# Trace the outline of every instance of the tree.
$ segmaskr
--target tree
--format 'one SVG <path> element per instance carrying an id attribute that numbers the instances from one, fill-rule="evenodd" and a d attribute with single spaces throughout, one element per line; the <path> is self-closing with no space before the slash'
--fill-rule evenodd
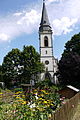
<path id="1" fill-rule="evenodd" d="M 30 80 L 35 79 L 33 80 L 38 80 L 38 77 L 41 72 L 43 72 L 44 69 L 44 65 L 40 62 L 40 56 L 38 52 L 36 52 L 35 48 L 32 46 L 24 46 L 23 49 L 22 53 L 19 49 L 15 48 L 17 49 L 12 49 L 4 58 L 2 66 L 4 75 L 4 81 L 7 86 L 11 86 L 12 84 L 23 83 L 30 83 Z"/>
<path id="2" fill-rule="evenodd" d="M 71 40 L 68 41 L 65 45 L 65 49 L 63 53 L 63 57 L 64 56 L 70 52 L 71 51 L 72 51 L 80 55 L 80 32 L 79 34 L 75 34 L 71 39 Z"/>
<path id="3" fill-rule="evenodd" d="M 7 86 L 9 86 L 13 83 L 11 82 L 16 83 L 17 83 L 18 79 L 19 81 L 18 75 L 19 77 L 21 66 L 20 65 L 21 61 L 20 63 L 21 58 L 21 54 L 20 50 L 16 48 L 17 49 L 12 49 L 4 58 L 2 66 L 3 68 L 4 77 L 4 81 Z"/>
<path id="4" fill-rule="evenodd" d="M 21 76 L 22 76 L 23 80 L 22 81 L 26 83 L 30 83 L 30 80 L 34 79 L 35 81 L 39 79 L 38 76 L 39 78 L 40 73 L 44 71 L 44 66 L 40 61 L 40 54 L 37 52 L 36 51 L 34 47 L 32 46 L 24 46 L 23 48 L 22 55 L 22 59 L 21 63 L 23 64 L 21 64 L 23 67 L 23 72 Z"/>
<path id="5" fill-rule="evenodd" d="M 2 67 L 0 64 L 0 82 L 4 81 L 3 80 L 3 76 Z"/>
<path id="6" fill-rule="evenodd" d="M 69 84 L 79 87 L 78 85 L 80 85 L 80 33 L 76 35 L 74 35 L 71 39 L 71 40 L 66 43 L 64 52 L 63 53 L 60 61 L 59 62 L 58 67 L 59 71 L 58 72 L 58 76 L 60 83 L 65 85 Z"/>

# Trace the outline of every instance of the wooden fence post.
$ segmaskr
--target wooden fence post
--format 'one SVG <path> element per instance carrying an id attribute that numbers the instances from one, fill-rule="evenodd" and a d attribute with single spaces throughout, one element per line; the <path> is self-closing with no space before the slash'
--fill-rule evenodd
<path id="1" fill-rule="evenodd" d="M 78 104 L 80 101 L 80 92 L 78 93 L 73 97 L 66 102 L 67 103 L 62 106 L 61 107 L 60 109 L 55 111 L 55 113 L 53 113 L 52 118 L 49 120 L 71 120 L 76 110 L 76 108 Z"/>

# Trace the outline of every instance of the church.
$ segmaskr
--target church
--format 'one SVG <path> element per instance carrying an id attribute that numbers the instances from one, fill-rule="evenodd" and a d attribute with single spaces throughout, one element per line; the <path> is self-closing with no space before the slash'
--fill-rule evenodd
<path id="1" fill-rule="evenodd" d="M 39 30 L 39 43 L 40 47 L 39 45 L 40 54 L 40 58 L 41 62 L 45 65 L 45 72 L 43 73 L 41 73 L 41 80 L 47 79 L 51 80 L 54 84 L 56 84 L 58 80 L 57 79 L 57 78 L 55 74 L 58 68 L 57 67 L 58 60 L 54 57 L 53 52 L 53 40 L 52 38 L 53 32 L 51 27 L 50 24 L 48 17 L 47 11 L 46 8 L 45 1 L 43 0 L 43 2 L 42 14 Z"/>

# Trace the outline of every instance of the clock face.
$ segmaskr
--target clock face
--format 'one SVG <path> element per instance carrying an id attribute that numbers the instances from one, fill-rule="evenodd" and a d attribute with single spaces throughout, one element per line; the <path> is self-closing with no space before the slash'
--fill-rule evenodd
<path id="1" fill-rule="evenodd" d="M 47 61 L 46 59 L 45 64 L 48 65 L 49 63 L 48 59 Z"/>

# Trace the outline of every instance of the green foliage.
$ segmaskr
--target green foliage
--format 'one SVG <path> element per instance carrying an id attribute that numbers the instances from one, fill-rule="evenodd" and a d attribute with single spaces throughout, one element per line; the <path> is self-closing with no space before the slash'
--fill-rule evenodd
<path id="1" fill-rule="evenodd" d="M 0 82 L 3 82 L 3 75 L 4 75 L 2 71 L 2 66 L 0 64 Z"/>
<path id="2" fill-rule="evenodd" d="M 58 85 L 54 85 L 51 81 L 52 80 L 46 79 L 42 81 L 36 83 L 35 87 L 37 88 L 44 89 L 46 87 L 47 87 L 54 91 L 58 91 L 58 90 L 62 89 L 62 86 Z"/>
<path id="3" fill-rule="evenodd" d="M 1 74 L 3 73 L 4 76 L 3 77 L 5 83 L 7 87 L 10 87 L 14 85 L 15 86 L 17 86 L 22 83 L 30 83 L 30 80 L 34 79 L 34 81 L 38 80 L 38 74 L 42 72 L 43 72 L 44 68 L 44 66 L 41 62 L 40 64 L 40 56 L 38 52 L 36 52 L 35 48 L 32 46 L 24 46 L 23 49 L 22 53 L 19 49 L 15 48 L 17 49 L 12 49 L 4 58 L 2 66 L 0 68 L 2 67 L 2 71 L 0 73 Z"/>
<path id="4" fill-rule="evenodd" d="M 21 64 L 23 67 L 22 78 L 25 83 L 30 83 L 30 80 L 33 79 L 36 81 L 37 79 L 38 81 L 38 74 L 42 72 L 43 72 L 44 68 L 44 66 L 41 62 L 40 64 L 40 56 L 38 52 L 36 52 L 35 48 L 32 46 L 24 46 L 23 48 L 22 55 L 22 59 Z"/>
<path id="5" fill-rule="evenodd" d="M 0 89 L 0 93 L 2 91 L 1 87 Z"/>
<path id="6" fill-rule="evenodd" d="M 9 90 L 4 91 L 1 93 L 0 94 L 0 102 L 1 100 L 0 109 L 0 120 L 46 120 L 50 119 L 53 112 L 54 111 L 60 107 L 61 103 L 59 95 L 54 93 L 51 89 L 47 87 L 48 88 L 43 89 L 39 90 L 41 89 L 33 89 L 29 92 L 27 91 L 25 96 L 24 93 L 20 91 L 20 90 L 15 93 L 14 93 Z M 28 95 L 30 95 L 30 101 L 27 100 Z"/>
<path id="7" fill-rule="evenodd" d="M 52 85 L 51 88 L 52 89 L 55 91 L 59 91 L 61 88 L 62 90 L 62 86 L 58 85 Z"/>
<path id="8" fill-rule="evenodd" d="M 74 53 L 76 53 L 80 55 L 80 32 L 79 34 L 75 34 L 71 39 L 71 40 L 68 41 L 65 45 L 65 49 L 63 53 L 63 55 L 65 55 L 72 51 Z"/>
<path id="9" fill-rule="evenodd" d="M 58 69 L 59 69 L 58 73 L 58 77 L 61 84 L 65 85 L 70 84 L 76 87 L 76 86 L 79 87 L 80 87 L 80 33 L 76 35 L 74 35 L 71 39 L 71 40 L 66 43 L 64 52 L 63 53 L 60 62 L 59 60 Z"/>
<path id="10" fill-rule="evenodd" d="M 18 77 L 20 73 L 21 67 L 20 66 L 21 54 L 20 50 L 16 48 L 17 49 L 11 49 L 13 50 L 9 52 L 4 58 L 2 66 L 3 68 L 4 77 L 4 81 L 7 86 L 10 86 L 12 83 L 12 81 L 16 81 L 17 82 L 19 78 Z"/>
<path id="11" fill-rule="evenodd" d="M 21 88 L 17 88 L 13 89 L 15 91 L 13 92 L 23 91 L 23 89 Z"/>
<path id="12" fill-rule="evenodd" d="M 46 79 L 42 81 L 36 83 L 36 87 L 38 87 L 42 88 L 46 86 L 49 87 L 53 85 L 53 82 L 52 84 L 51 80 Z"/>

